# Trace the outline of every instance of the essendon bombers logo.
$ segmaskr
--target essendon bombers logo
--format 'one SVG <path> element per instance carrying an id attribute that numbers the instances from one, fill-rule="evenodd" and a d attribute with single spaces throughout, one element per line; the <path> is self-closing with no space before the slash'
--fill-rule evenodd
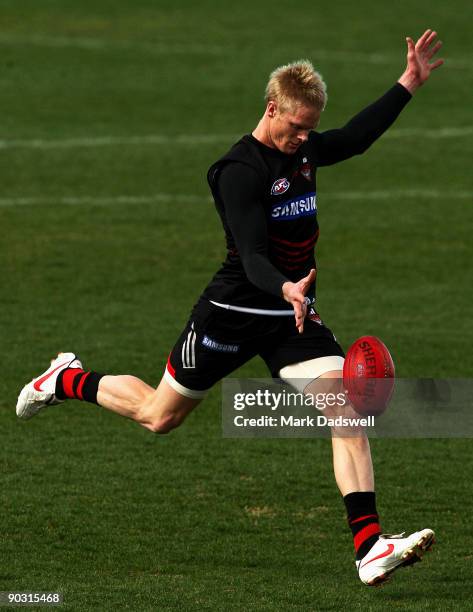
<path id="1" fill-rule="evenodd" d="M 304 177 L 307 181 L 312 181 L 311 165 L 310 164 L 307 157 L 302 158 L 302 163 L 301 167 L 297 168 L 294 172 L 292 176 L 293 179 L 297 177 L 299 174 Z"/>
<path id="2" fill-rule="evenodd" d="M 273 184 L 271 190 L 271 195 L 280 195 L 284 194 L 288 190 L 290 186 L 290 181 L 286 178 L 278 178 Z"/>
<path id="3" fill-rule="evenodd" d="M 301 174 L 306 180 L 311 181 L 311 171 L 310 164 L 306 163 L 304 163 L 300 170 Z"/>

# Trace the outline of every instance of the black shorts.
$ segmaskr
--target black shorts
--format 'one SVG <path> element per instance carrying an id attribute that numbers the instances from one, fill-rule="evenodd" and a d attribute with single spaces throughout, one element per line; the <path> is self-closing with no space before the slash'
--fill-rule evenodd
<path id="1" fill-rule="evenodd" d="M 258 354 L 265 362 L 272 376 L 277 379 L 280 369 L 288 365 L 316 358 L 336 355 L 344 358 L 344 353 L 330 329 L 325 326 L 316 312 L 311 308 L 305 320 L 303 333 L 299 334 L 295 325 L 295 316 L 271 316 L 245 313 L 224 309 L 202 298 L 194 307 L 187 325 L 170 353 L 165 375 L 174 387 L 192 397 L 200 397 L 217 382 L 231 373 Z M 185 393 L 187 389 L 197 391 L 194 395 Z"/>

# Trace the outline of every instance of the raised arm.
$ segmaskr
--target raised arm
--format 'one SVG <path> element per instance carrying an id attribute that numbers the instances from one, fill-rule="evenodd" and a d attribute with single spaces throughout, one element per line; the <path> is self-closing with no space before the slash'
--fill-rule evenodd
<path id="1" fill-rule="evenodd" d="M 342 128 L 319 133 L 310 133 L 309 142 L 313 144 L 317 158 L 317 165 L 322 166 L 333 164 L 364 152 L 389 128 L 409 101 L 417 88 L 426 82 L 432 71 L 442 65 L 443 60 L 439 59 L 432 63 L 429 62 L 443 44 L 439 41 L 435 42 L 437 34 L 428 29 L 415 44 L 411 38 L 406 38 L 408 48 L 406 69 L 399 79 L 397 83 L 375 102 L 364 109 L 354 117 Z"/>

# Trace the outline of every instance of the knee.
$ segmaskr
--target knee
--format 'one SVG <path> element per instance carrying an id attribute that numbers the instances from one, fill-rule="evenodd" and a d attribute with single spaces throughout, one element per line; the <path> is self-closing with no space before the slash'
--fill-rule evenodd
<path id="1" fill-rule="evenodd" d="M 173 415 L 167 415 L 156 417 L 151 419 L 149 423 L 145 425 L 148 429 L 154 433 L 159 434 L 164 434 L 168 433 L 175 428 L 179 426 L 182 420 Z"/>

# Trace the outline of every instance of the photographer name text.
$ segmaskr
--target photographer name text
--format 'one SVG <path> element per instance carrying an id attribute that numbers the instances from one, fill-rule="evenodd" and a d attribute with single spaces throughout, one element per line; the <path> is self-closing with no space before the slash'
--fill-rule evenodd
<path id="1" fill-rule="evenodd" d="M 257 417 L 245 417 L 242 415 L 236 415 L 233 420 L 233 424 L 237 427 L 263 428 L 272 427 L 375 427 L 374 416 L 370 416 L 359 418 L 354 418 L 341 416 L 335 417 L 328 417 L 323 415 L 299 417 L 279 415 L 279 417 L 265 415 Z"/>

